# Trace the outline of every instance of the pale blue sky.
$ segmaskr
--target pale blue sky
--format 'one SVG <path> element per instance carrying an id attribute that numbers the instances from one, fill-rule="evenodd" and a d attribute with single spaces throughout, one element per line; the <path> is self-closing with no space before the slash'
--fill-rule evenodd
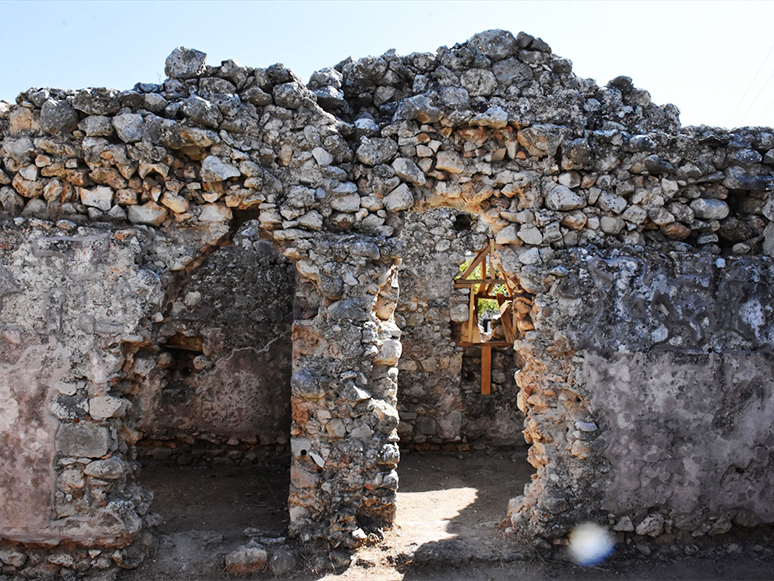
<path id="1" fill-rule="evenodd" d="M 165 57 L 179 44 L 207 51 L 210 65 L 232 57 L 250 66 L 266 66 L 281 61 L 306 81 L 313 70 L 335 64 L 350 55 L 355 58 L 396 48 L 401 55 L 466 41 L 473 33 L 490 28 L 503 28 L 542 37 L 560 55 L 573 60 L 576 74 L 596 79 L 601 85 L 621 73 L 632 77 L 636 85 L 650 91 L 656 103 L 674 102 L 681 110 L 683 124 L 740 125 L 774 125 L 774 51 L 763 62 L 773 45 L 774 2 L 594 2 L 572 1 L 536 2 L 389 1 L 201 2 L 20 2 L 0 0 L 0 99 L 13 100 L 18 92 L 32 86 L 70 88 L 102 85 L 126 90 L 139 81 L 161 82 Z M 759 69 L 758 79 L 741 99 Z"/>

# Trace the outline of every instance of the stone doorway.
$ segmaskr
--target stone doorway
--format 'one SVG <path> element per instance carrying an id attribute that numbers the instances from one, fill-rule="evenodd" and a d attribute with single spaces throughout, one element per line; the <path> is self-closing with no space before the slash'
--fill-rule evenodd
<path id="1" fill-rule="evenodd" d="M 285 537 L 288 525 L 287 501 L 290 476 L 290 419 L 291 327 L 294 316 L 295 268 L 261 237 L 257 223 L 249 220 L 238 229 L 231 244 L 215 249 L 203 265 L 181 282 L 158 334 L 157 348 L 144 355 L 152 368 L 141 388 L 139 399 L 143 414 L 136 454 L 142 467 L 141 484 L 155 495 L 152 511 L 159 514 L 159 533 L 172 544 L 223 542 L 238 544 L 246 542 L 245 535 L 263 538 Z M 212 547 L 211 554 L 223 554 L 219 547 Z"/>

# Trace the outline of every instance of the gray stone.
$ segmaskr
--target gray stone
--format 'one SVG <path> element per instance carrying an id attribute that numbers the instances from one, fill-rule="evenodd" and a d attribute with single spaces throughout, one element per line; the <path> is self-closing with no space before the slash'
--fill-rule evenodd
<path id="1" fill-rule="evenodd" d="M 86 475 L 102 479 L 111 480 L 117 479 L 124 475 L 127 471 L 126 466 L 120 458 L 114 456 L 107 459 L 94 461 L 86 465 L 84 472 Z"/>
<path id="2" fill-rule="evenodd" d="M 105 137 L 113 134 L 114 130 L 110 117 L 104 116 L 90 116 L 85 118 L 78 124 L 78 128 L 84 132 L 88 137 Z"/>
<path id="3" fill-rule="evenodd" d="M 205 67 L 207 53 L 181 46 L 173 50 L 173 51 L 167 58 L 165 64 L 165 74 L 172 79 L 185 79 L 194 77 L 202 73 Z"/>
<path id="4" fill-rule="evenodd" d="M 217 128 L 223 119 L 223 115 L 215 104 L 198 96 L 194 95 L 183 101 L 182 108 L 182 112 L 188 117 L 197 122 L 209 127 Z"/>
<path id="5" fill-rule="evenodd" d="M 546 206 L 550 209 L 560 211 L 568 211 L 583 208 L 586 204 L 586 200 L 584 196 L 571 190 L 566 186 L 559 184 L 552 189 L 546 197 Z"/>
<path id="6" fill-rule="evenodd" d="M 664 526 L 664 517 L 660 514 L 656 513 L 647 516 L 635 529 L 636 535 L 656 537 L 662 533 Z"/>
<path id="7" fill-rule="evenodd" d="M 210 155 L 203 160 L 201 168 L 201 177 L 204 182 L 216 182 L 228 180 L 230 178 L 240 177 L 241 173 L 238 168 L 230 164 L 225 163 L 218 156 Z"/>
<path id="8" fill-rule="evenodd" d="M 276 105 L 280 107 L 284 107 L 290 109 L 297 109 L 303 105 L 308 101 L 310 96 L 302 85 L 295 82 L 278 85 L 273 90 L 273 98 Z"/>
<path id="9" fill-rule="evenodd" d="M 62 424 L 57 433 L 57 448 L 60 453 L 67 456 L 98 458 L 108 453 L 111 440 L 107 427 L 82 422 L 78 424 Z"/>
<path id="10" fill-rule="evenodd" d="M 387 211 L 392 212 L 409 209 L 413 206 L 414 200 L 413 195 L 406 184 L 401 184 L 386 196 L 383 200 L 384 206 Z"/>
<path id="11" fill-rule="evenodd" d="M 128 206 L 127 210 L 128 220 L 132 223 L 146 224 L 156 226 L 161 225 L 167 217 L 169 211 L 164 207 L 151 201 L 143 205 L 134 205 Z"/>
<path id="12" fill-rule="evenodd" d="M 464 71 L 460 77 L 461 84 L 467 91 L 470 96 L 489 96 L 497 89 L 497 80 L 495 76 L 491 71 L 483 69 L 471 69 Z"/>
<path id="13" fill-rule="evenodd" d="M 243 100 L 258 106 L 263 107 L 272 104 L 273 100 L 271 95 L 265 92 L 260 88 L 256 86 L 251 86 L 240 94 Z"/>
<path id="14" fill-rule="evenodd" d="M 350 194 L 335 198 L 331 202 L 331 207 L 340 212 L 352 213 L 357 212 L 360 208 L 360 196 L 356 193 Z"/>
<path id="15" fill-rule="evenodd" d="M 398 150 L 397 144 L 391 138 L 372 138 L 362 137 L 360 144 L 356 151 L 356 156 L 360 162 L 370 166 L 373 166 L 387 162 L 393 159 Z"/>
<path id="16" fill-rule="evenodd" d="M 547 156 L 553 157 L 556 153 L 563 140 L 564 128 L 549 124 L 538 124 L 519 131 L 518 134 L 518 141 L 532 156 L 539 157 Z"/>
<path id="17" fill-rule="evenodd" d="M 78 115 L 74 108 L 66 101 L 60 100 L 48 99 L 42 106 L 39 123 L 42 129 L 47 132 L 54 134 L 72 132 L 78 125 Z"/>
<path id="18" fill-rule="evenodd" d="M 467 41 L 469 47 L 483 54 L 494 61 L 498 61 L 514 54 L 518 51 L 517 41 L 509 31 L 493 29 L 476 34 Z"/>
<path id="19" fill-rule="evenodd" d="M 286 575 L 296 568 L 296 559 L 295 554 L 292 550 L 285 548 L 280 548 L 273 551 L 270 559 L 269 560 L 269 568 L 273 575 L 277 576 Z"/>
<path id="20" fill-rule="evenodd" d="M 89 115 L 109 115 L 118 112 L 121 107 L 118 90 L 102 88 L 79 90 L 71 102 L 74 108 Z"/>
<path id="21" fill-rule="evenodd" d="M 306 399 L 318 399 L 324 396 L 325 393 L 308 368 L 302 368 L 294 372 L 291 378 L 291 387 L 293 394 Z"/>
<path id="22" fill-rule="evenodd" d="M 492 68 L 493 72 L 498 82 L 504 85 L 518 84 L 523 81 L 532 79 L 533 75 L 531 67 L 515 58 L 511 58 L 495 63 Z"/>
<path id="23" fill-rule="evenodd" d="M 411 160 L 406 158 L 398 158 L 393 161 L 392 166 L 398 176 L 402 179 L 414 185 L 422 186 L 427 182 L 424 174 L 420 168 Z"/>
<path id="24" fill-rule="evenodd" d="M 715 219 L 720 220 L 726 218 L 730 211 L 727 203 L 722 200 L 699 198 L 691 201 L 690 208 L 698 219 Z"/>
<path id="25" fill-rule="evenodd" d="M 433 105 L 431 100 L 426 95 L 419 95 L 406 99 L 402 103 L 402 107 L 395 115 L 408 120 L 416 119 L 422 123 L 435 123 L 443 117 L 443 112 L 437 107 Z"/>
<path id="26" fill-rule="evenodd" d="M 126 143 L 134 143 L 142 140 L 143 134 L 143 117 L 139 114 L 123 114 L 114 117 L 112 123 L 120 139 Z"/>

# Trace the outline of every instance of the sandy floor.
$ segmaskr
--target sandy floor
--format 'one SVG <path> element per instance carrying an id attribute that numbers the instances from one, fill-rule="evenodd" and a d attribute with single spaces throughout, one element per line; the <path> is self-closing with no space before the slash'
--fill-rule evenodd
<path id="1" fill-rule="evenodd" d="M 774 556 L 742 554 L 731 557 L 671 558 L 655 555 L 649 559 L 612 560 L 602 567 L 582 568 L 556 561 L 546 562 L 533 553 L 504 538 L 498 524 L 505 517 L 508 499 L 521 493 L 533 470 L 526 462 L 526 451 L 493 453 L 471 452 L 459 455 L 403 453 L 399 471 L 401 482 L 396 525 L 385 532 L 384 542 L 359 550 L 350 566 L 337 574 L 298 572 L 286 577 L 298 581 L 424 581 L 517 580 L 521 581 L 576 580 L 660 581 L 675 580 L 774 580 Z M 285 534 L 288 470 L 264 470 L 253 468 L 206 470 L 201 469 L 151 467 L 144 469 L 142 483 L 156 494 L 152 509 L 165 517 L 159 529 L 159 550 L 137 570 L 120 573 L 120 581 L 212 581 L 230 578 L 222 572 L 222 556 L 248 541 L 249 535 L 270 537 Z M 268 572 L 255 578 L 272 578 Z"/>

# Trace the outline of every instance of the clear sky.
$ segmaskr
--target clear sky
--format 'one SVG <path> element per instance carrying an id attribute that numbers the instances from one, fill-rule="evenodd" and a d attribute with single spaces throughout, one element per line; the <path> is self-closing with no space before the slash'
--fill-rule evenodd
<path id="1" fill-rule="evenodd" d="M 593 78 L 601 85 L 621 73 L 632 77 L 636 86 L 649 90 L 656 104 L 673 103 L 680 108 L 683 125 L 702 124 L 723 126 L 774 125 L 774 2 L 692 2 L 478 1 L 335 1 L 107 2 L 45 2 L 0 0 L 0 99 L 13 100 L 19 92 L 32 86 L 68 88 L 99 86 L 128 89 L 138 82 L 161 82 L 165 57 L 179 44 L 207 51 L 210 65 L 231 58 L 251 66 L 266 66 L 281 61 L 306 81 L 314 70 L 335 64 L 349 56 L 355 58 L 395 48 L 401 54 L 450 46 L 486 29 L 499 28 L 525 32 L 545 39 L 557 54 L 572 60 L 577 75 Z"/>

